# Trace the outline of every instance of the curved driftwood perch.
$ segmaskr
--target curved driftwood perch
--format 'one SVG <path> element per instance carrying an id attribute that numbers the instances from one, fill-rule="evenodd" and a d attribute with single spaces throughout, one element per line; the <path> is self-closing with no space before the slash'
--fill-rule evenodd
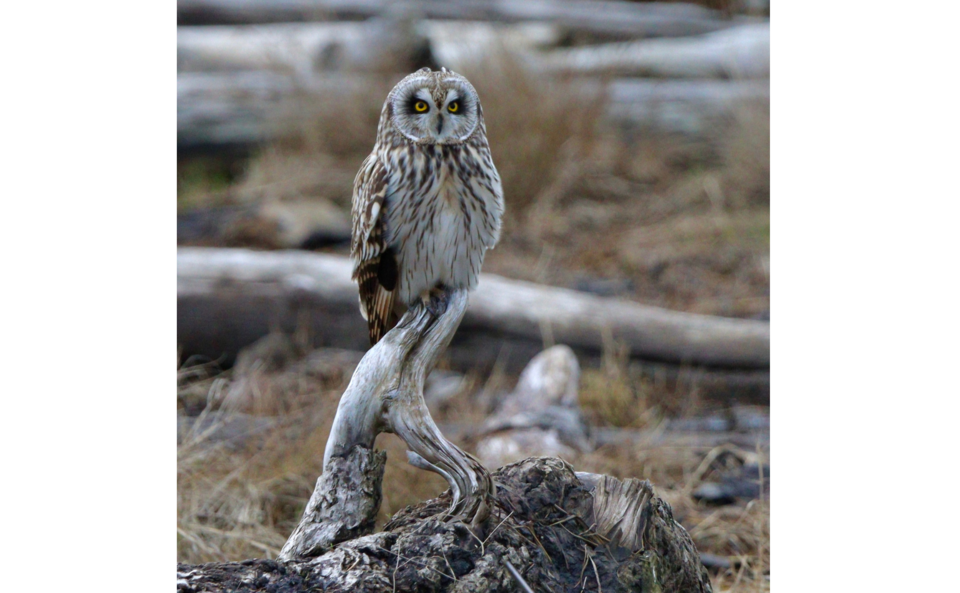
<path id="1" fill-rule="evenodd" d="M 494 493 L 489 474 L 478 461 L 445 439 L 431 417 L 423 398 L 424 380 L 452 338 L 467 308 L 468 296 L 464 289 L 447 294 L 444 311 L 437 317 L 419 304 L 405 315 L 396 327 L 367 352 L 355 370 L 349 385 L 341 398 L 324 454 L 324 473 L 319 479 L 299 525 L 283 547 L 279 560 L 294 560 L 317 556 L 335 544 L 370 532 L 380 505 L 384 455 L 373 451 L 374 441 L 380 432 L 393 432 L 408 444 L 408 459 L 414 466 L 437 473 L 449 481 L 452 497 L 445 518 L 457 518 L 477 525 L 489 516 L 488 500 Z"/>
<path id="2" fill-rule="evenodd" d="M 574 472 L 568 464 L 557 458 L 530 458 L 502 468 L 494 474 L 498 489 L 488 519 L 472 529 L 457 521 L 444 521 L 440 516 L 452 503 L 452 493 L 407 508 L 395 515 L 382 532 L 348 540 L 313 558 L 265 560 L 178 566 L 178 590 L 194 592 L 246 591 L 250 592 L 297 593 L 309 591 L 349 591 L 353 593 L 404 591 L 467 593 L 522 591 L 634 591 L 644 593 L 707 593 L 712 591 L 710 580 L 689 535 L 675 520 L 669 505 L 657 497 L 650 483 L 633 479 L 623 482 L 607 476 Z"/>

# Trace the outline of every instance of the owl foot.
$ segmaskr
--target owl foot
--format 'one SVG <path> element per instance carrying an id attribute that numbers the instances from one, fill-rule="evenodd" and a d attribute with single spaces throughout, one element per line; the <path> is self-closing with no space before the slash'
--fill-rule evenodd
<path id="1" fill-rule="evenodd" d="M 434 317 L 439 318 L 446 311 L 448 303 L 446 291 L 441 287 L 436 287 L 425 293 L 421 296 L 424 306 Z"/>

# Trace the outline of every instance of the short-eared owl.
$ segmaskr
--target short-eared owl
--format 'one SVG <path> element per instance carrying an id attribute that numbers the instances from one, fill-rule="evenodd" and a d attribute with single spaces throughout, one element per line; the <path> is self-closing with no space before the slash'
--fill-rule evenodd
<path id="1" fill-rule="evenodd" d="M 493 247 L 498 240 L 504 206 L 501 182 L 491 156 L 478 94 L 465 77 L 444 69 L 435 72 L 426 67 L 404 78 L 392 89 L 383 105 L 374 151 L 364 160 L 354 182 L 352 213 L 353 224 L 351 254 L 355 262 L 353 277 L 359 284 L 361 312 L 367 320 L 372 345 L 394 326 L 402 312 L 421 298 L 427 303 L 437 288 L 475 288 L 486 250 Z"/>

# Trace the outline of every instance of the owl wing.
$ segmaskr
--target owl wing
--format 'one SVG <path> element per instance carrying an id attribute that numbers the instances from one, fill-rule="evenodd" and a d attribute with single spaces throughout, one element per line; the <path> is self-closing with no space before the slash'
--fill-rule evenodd
<path id="1" fill-rule="evenodd" d="M 352 232 L 351 255 L 354 260 L 353 279 L 358 281 L 361 313 L 367 321 L 371 345 L 375 344 L 398 322 L 394 310 L 398 272 L 397 262 L 393 250 L 386 245 L 385 223 L 383 214 L 389 186 L 389 173 L 374 151 L 365 159 L 354 181 L 352 208 Z"/>

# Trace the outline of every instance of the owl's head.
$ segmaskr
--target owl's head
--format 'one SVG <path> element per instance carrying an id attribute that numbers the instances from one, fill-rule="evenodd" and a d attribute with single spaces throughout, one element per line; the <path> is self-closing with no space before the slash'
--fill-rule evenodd
<path id="1" fill-rule="evenodd" d="M 458 144 L 464 142 L 477 130 L 482 120 L 482 112 L 478 96 L 474 88 L 465 77 L 448 70 L 432 71 L 427 67 L 409 75 L 397 84 L 389 94 L 384 107 L 384 115 L 396 130 L 412 142 L 423 144 Z"/>

